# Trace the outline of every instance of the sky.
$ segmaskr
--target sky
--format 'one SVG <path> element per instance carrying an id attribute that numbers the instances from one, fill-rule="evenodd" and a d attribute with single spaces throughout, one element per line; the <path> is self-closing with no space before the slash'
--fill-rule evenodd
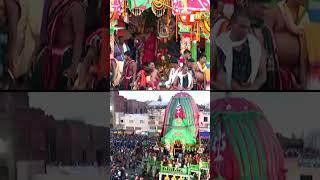
<path id="1" fill-rule="evenodd" d="M 171 98 L 171 97 L 180 92 L 181 91 L 121 91 L 120 90 L 119 95 L 123 96 L 128 99 L 135 99 L 141 101 L 151 101 L 149 100 L 157 101 L 159 97 L 160 94 L 164 102 L 169 102 Z M 194 99 L 197 104 L 202 105 L 208 104 L 210 101 L 210 92 L 208 91 L 189 91 L 186 93 L 189 93 Z"/>
<path id="2" fill-rule="evenodd" d="M 251 92 L 247 93 L 233 92 L 230 96 L 237 97 L 243 97 L 258 105 L 264 112 L 266 116 L 276 132 L 279 132 L 287 136 L 291 136 L 292 133 L 295 133 L 299 138 L 303 131 L 305 135 L 309 132 L 313 130 L 320 129 L 319 121 L 320 119 L 320 105 L 319 107 L 320 99 L 320 93 L 312 92 Z M 221 92 L 212 93 L 212 100 L 220 98 L 225 97 L 225 93 Z"/>
<path id="3" fill-rule="evenodd" d="M 108 118 L 107 118 L 109 110 L 109 100 L 106 92 L 81 92 L 77 93 L 73 92 L 49 92 L 43 93 L 35 92 L 33 93 L 29 93 L 29 103 L 31 107 L 35 107 L 43 109 L 46 113 L 54 116 L 56 120 L 69 119 L 79 119 L 83 120 L 87 123 L 99 126 L 106 126 L 111 124 L 107 122 Z"/>

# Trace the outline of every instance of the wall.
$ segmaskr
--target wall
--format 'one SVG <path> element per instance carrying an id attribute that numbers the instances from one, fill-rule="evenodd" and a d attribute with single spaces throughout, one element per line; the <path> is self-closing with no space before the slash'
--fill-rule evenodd
<path id="1" fill-rule="evenodd" d="M 210 112 L 208 112 L 200 111 L 199 116 L 199 126 L 202 128 L 208 128 L 210 124 Z M 207 122 L 204 122 L 204 117 L 207 117 Z"/>
<path id="2" fill-rule="evenodd" d="M 300 180 L 300 176 L 303 175 L 312 175 L 312 179 L 315 180 L 319 180 L 320 178 L 320 169 L 318 168 L 302 168 L 297 166 L 297 159 L 295 158 L 286 158 L 285 161 L 285 165 L 287 170 L 288 170 L 286 175 L 286 179 L 291 180 Z"/>
<path id="3" fill-rule="evenodd" d="M 137 129 L 141 129 L 141 131 L 149 131 L 149 129 L 150 129 L 148 124 L 149 116 L 148 114 L 126 114 L 125 116 L 121 118 L 123 121 L 123 123 L 124 129 L 128 129 L 127 128 L 131 130 L 132 128 Z M 141 124 L 140 120 L 144 121 Z"/>

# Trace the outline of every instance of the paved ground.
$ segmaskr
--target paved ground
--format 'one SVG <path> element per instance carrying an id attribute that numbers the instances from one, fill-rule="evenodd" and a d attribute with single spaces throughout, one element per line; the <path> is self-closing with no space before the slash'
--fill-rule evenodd
<path id="1" fill-rule="evenodd" d="M 64 169 L 59 168 L 59 169 L 55 167 L 56 168 L 51 168 L 48 172 L 48 174 L 40 174 L 33 176 L 32 180 L 109 180 L 110 178 L 110 174 L 108 170 L 110 168 L 62 168 Z"/>

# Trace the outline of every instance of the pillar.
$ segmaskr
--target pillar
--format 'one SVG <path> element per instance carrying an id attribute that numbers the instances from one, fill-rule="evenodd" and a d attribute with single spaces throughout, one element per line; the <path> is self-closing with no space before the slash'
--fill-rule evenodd
<path id="1" fill-rule="evenodd" d="M 197 62 L 197 41 L 192 41 L 191 50 L 191 54 L 194 61 L 195 62 Z"/>
<path id="2" fill-rule="evenodd" d="M 114 54 L 114 49 L 115 35 L 114 37 L 115 29 L 115 23 L 113 22 L 111 22 L 110 27 L 110 44 L 111 52 L 109 53 Z"/>
<path id="3" fill-rule="evenodd" d="M 205 64 L 209 65 L 210 68 L 210 39 L 206 39 L 205 44 L 205 54 L 207 59 L 207 63 Z"/>

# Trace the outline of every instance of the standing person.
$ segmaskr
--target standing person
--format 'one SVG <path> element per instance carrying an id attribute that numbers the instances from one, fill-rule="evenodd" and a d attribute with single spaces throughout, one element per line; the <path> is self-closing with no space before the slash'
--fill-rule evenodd
<path id="1" fill-rule="evenodd" d="M 149 66 L 150 72 L 150 76 L 149 76 L 150 78 L 147 77 L 147 85 L 149 90 L 157 90 L 161 89 L 159 87 L 159 78 L 160 80 L 159 76 L 158 71 L 155 67 L 155 66 L 154 62 L 150 62 L 148 68 Z"/>
<path id="2" fill-rule="evenodd" d="M 125 61 L 124 54 L 125 52 L 130 51 L 130 50 L 127 44 L 125 43 L 124 38 L 123 36 L 119 36 L 118 39 L 116 39 L 114 51 L 114 57 L 119 61 Z"/>
<path id="3" fill-rule="evenodd" d="M 280 90 L 281 87 L 280 80 L 278 57 L 276 53 L 276 45 L 274 37 L 273 32 L 269 26 L 265 22 L 264 17 L 266 10 L 266 3 L 270 0 L 263 0 L 265 1 L 257 0 L 250 0 L 248 4 L 248 10 L 251 23 L 250 31 L 260 42 L 262 46 L 266 53 L 266 63 L 267 75 L 266 82 L 263 84 L 262 89 L 267 90 Z"/>
<path id="4" fill-rule="evenodd" d="M 17 33 L 17 47 L 16 45 L 17 53 L 17 57 L 15 60 L 15 67 L 13 70 L 13 74 L 16 81 L 16 88 L 19 86 L 24 86 L 29 85 L 30 76 L 32 63 L 36 56 L 35 52 L 37 48 L 40 44 L 41 25 L 44 17 L 43 18 L 44 4 L 44 0 L 36 0 L 32 1 L 26 0 L 19 0 L 20 5 L 21 9 L 21 15 L 17 27 L 18 32 Z"/>
<path id="5" fill-rule="evenodd" d="M 281 0 L 276 7 L 266 12 L 266 22 L 273 31 L 277 48 L 277 54 L 279 62 L 280 69 L 281 87 L 284 90 L 293 90 L 302 88 L 303 90 L 306 86 L 307 76 L 307 67 L 308 61 L 306 44 L 304 30 L 305 25 L 310 22 L 308 14 L 306 10 L 303 6 L 305 0 Z"/>
<path id="6" fill-rule="evenodd" d="M 81 0 L 53 0 L 50 5 L 48 12 L 47 31 L 48 42 L 44 44 L 42 51 L 38 55 L 35 69 L 32 75 L 33 89 L 56 90 L 63 90 L 68 88 L 70 81 L 74 80 L 76 76 L 76 70 L 82 54 L 85 28 L 85 7 Z"/>
<path id="7" fill-rule="evenodd" d="M 154 31 L 155 30 L 154 27 L 150 27 L 148 30 L 148 34 L 146 38 L 146 40 L 144 46 L 144 55 L 142 61 L 142 66 L 147 65 L 149 65 L 147 64 L 155 59 L 156 59 L 157 41 L 157 37 Z"/>
<path id="8" fill-rule="evenodd" d="M 138 69 L 140 69 L 144 66 L 142 66 L 142 61 L 143 55 L 144 45 L 143 40 L 141 34 L 137 34 L 135 39 L 134 42 L 133 54 L 135 54 L 135 60 L 137 61 L 137 65 Z"/>
<path id="9" fill-rule="evenodd" d="M 17 27 L 18 21 L 20 17 L 20 6 L 17 0 L 0 0 L 0 81 L 1 79 L 0 85 L 0 89 L 5 89 L 9 88 L 9 79 L 13 77 L 12 71 L 14 70 L 15 66 L 14 62 L 17 57 L 17 53 L 18 53 L 16 48 L 17 44 Z"/>
<path id="10" fill-rule="evenodd" d="M 121 79 L 122 79 L 121 85 L 122 83 L 122 89 L 125 90 L 131 90 L 132 86 L 133 88 L 134 83 L 136 80 L 137 69 L 137 65 L 135 61 L 132 57 L 131 53 L 128 51 L 124 53 L 125 58 L 125 62 L 123 74 Z"/>

